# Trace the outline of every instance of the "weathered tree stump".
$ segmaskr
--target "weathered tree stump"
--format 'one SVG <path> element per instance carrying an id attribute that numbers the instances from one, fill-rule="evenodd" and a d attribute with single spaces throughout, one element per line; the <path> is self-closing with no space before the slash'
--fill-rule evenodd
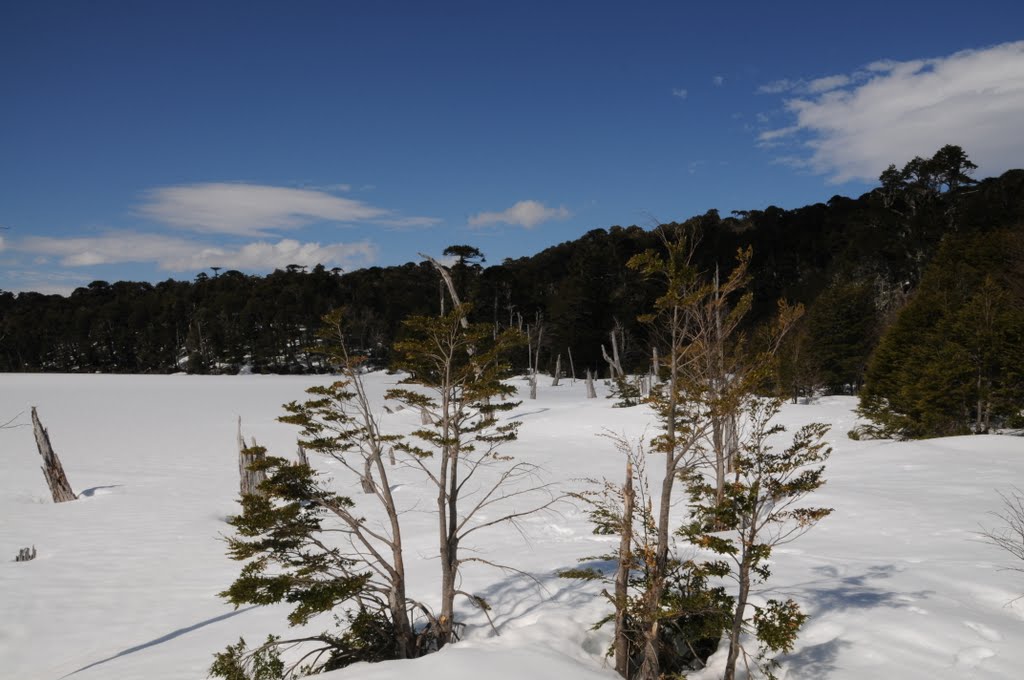
<path id="1" fill-rule="evenodd" d="M 298 444 L 297 449 L 297 456 L 298 464 L 304 466 L 309 466 L 308 458 L 304 448 L 301 444 Z"/>
<path id="2" fill-rule="evenodd" d="M 250 447 L 246 445 L 241 430 L 241 420 L 239 416 L 237 437 L 238 443 L 239 469 L 240 479 L 240 492 L 241 496 L 250 495 L 259 495 L 263 493 L 259 488 L 260 484 L 266 479 L 266 471 L 262 469 L 252 469 L 252 464 L 265 460 L 265 449 L 257 445 L 254 438 Z"/>
<path id="3" fill-rule="evenodd" d="M 556 359 L 556 363 L 552 386 L 558 386 L 561 375 L 561 355 L 559 354 Z"/>
<path id="4" fill-rule="evenodd" d="M 42 469 L 54 502 L 59 503 L 77 499 L 67 478 L 59 458 L 52 448 L 47 431 L 42 425 L 38 417 L 36 407 L 31 407 L 31 416 L 37 448 L 44 461 Z"/>
<path id="5" fill-rule="evenodd" d="M 594 378 L 592 373 L 589 367 L 586 371 L 586 395 L 588 399 L 597 397 L 596 391 L 594 383 Z"/>
<path id="6" fill-rule="evenodd" d="M 37 554 L 35 546 L 33 545 L 31 549 L 27 548 L 20 549 L 18 554 L 15 559 L 15 562 L 25 562 L 30 561 L 36 558 Z"/>

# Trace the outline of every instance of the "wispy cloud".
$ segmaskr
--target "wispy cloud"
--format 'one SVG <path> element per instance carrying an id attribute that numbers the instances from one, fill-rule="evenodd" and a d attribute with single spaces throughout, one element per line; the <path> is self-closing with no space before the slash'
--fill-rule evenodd
<path id="1" fill-rule="evenodd" d="M 782 79 L 763 84 L 756 90 L 757 94 L 778 94 L 789 92 L 796 94 L 822 94 L 846 86 L 852 82 L 864 80 L 870 75 L 865 69 L 851 75 L 841 74 L 826 76 L 810 80 L 800 79 Z"/>
<path id="2" fill-rule="evenodd" d="M 725 82 L 725 77 L 721 75 L 715 75 L 712 79 L 712 83 L 717 87 L 723 86 Z"/>
<path id="3" fill-rule="evenodd" d="M 798 85 L 798 83 L 787 79 L 781 79 L 761 85 L 757 90 L 757 94 L 777 94 L 791 90 Z"/>
<path id="4" fill-rule="evenodd" d="M 844 87 L 852 82 L 853 78 L 847 75 L 833 75 L 812 80 L 806 84 L 805 89 L 808 93 L 817 94 L 828 92 L 839 88 Z"/>
<path id="5" fill-rule="evenodd" d="M 275 242 L 259 241 L 234 246 L 209 244 L 188 239 L 149 233 L 125 231 L 110 231 L 97 236 L 69 238 L 29 237 L 15 243 L 10 249 L 20 252 L 57 258 L 62 267 L 78 267 L 126 263 L 155 263 L 162 270 L 176 272 L 192 271 L 216 266 L 254 271 L 267 271 L 293 263 L 309 265 L 321 264 L 349 268 L 370 265 L 376 258 L 376 247 L 368 241 L 326 244 L 285 239 Z"/>
<path id="6" fill-rule="evenodd" d="M 890 163 L 900 164 L 918 155 L 929 156 L 946 143 L 961 145 L 980 167 L 979 174 L 992 175 L 1020 165 L 1024 154 L 1024 137 L 1020 133 L 1020 121 L 1024 119 L 1024 40 L 981 49 L 961 51 L 945 57 L 899 62 L 882 60 L 846 76 L 832 76 L 802 84 L 804 94 L 784 103 L 793 120 L 791 125 L 759 134 L 759 143 L 772 142 L 789 136 L 809 150 L 802 160 L 813 171 L 828 175 L 831 182 L 839 183 L 855 179 L 872 180 Z M 787 91 L 770 84 L 775 92 Z"/>
<path id="7" fill-rule="evenodd" d="M 53 271 L 52 269 L 42 270 L 9 269 L 0 271 L 0 289 L 16 293 L 29 291 L 44 294 L 54 294 L 67 296 L 76 288 L 83 286 L 92 281 L 95 277 L 84 276 L 78 272 Z"/>
<path id="8" fill-rule="evenodd" d="M 0 252 L 2 252 L 5 248 L 5 241 L 4 237 L 0 236 Z"/>
<path id="9" fill-rule="evenodd" d="M 249 236 L 264 236 L 283 230 L 294 229 L 320 220 L 345 224 L 360 223 L 377 223 L 388 227 L 391 220 L 416 220 L 419 225 L 438 223 L 439 219 L 426 217 L 403 217 L 393 211 L 373 206 L 361 201 L 335 195 L 327 191 L 262 185 L 225 183 L 205 183 L 157 188 L 145 193 L 145 201 L 138 211 L 144 216 L 170 226 L 199 232 Z"/>
<path id="10" fill-rule="evenodd" d="M 686 99 L 688 96 L 688 90 L 683 88 L 672 88 L 671 92 L 673 96 L 682 99 Z"/>
<path id="11" fill-rule="evenodd" d="M 524 200 L 516 203 L 508 209 L 498 212 L 482 212 L 470 217 L 467 224 L 472 227 L 483 227 L 503 224 L 520 226 L 531 229 L 544 222 L 559 219 L 564 219 L 570 216 L 570 212 L 564 207 L 552 208 L 546 206 L 540 202 L 532 200 Z"/>
<path id="12" fill-rule="evenodd" d="M 763 131 L 758 135 L 758 146 L 765 148 L 770 148 L 779 144 L 779 140 L 792 135 L 800 130 L 799 126 L 795 125 L 781 128 Z"/>

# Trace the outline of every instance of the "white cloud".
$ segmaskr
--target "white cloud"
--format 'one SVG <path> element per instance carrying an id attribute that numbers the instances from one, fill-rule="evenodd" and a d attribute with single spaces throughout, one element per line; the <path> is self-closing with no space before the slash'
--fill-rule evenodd
<path id="1" fill-rule="evenodd" d="M 337 196 L 325 191 L 261 185 L 225 183 L 206 183 L 153 189 L 145 195 L 146 201 L 140 208 L 141 215 L 171 226 L 200 232 L 250 236 L 263 236 L 276 231 L 297 228 L 315 221 L 328 221 L 344 223 L 364 222 L 388 224 L 388 220 L 419 220 L 418 224 L 435 224 L 440 220 L 424 217 L 404 218 L 389 210 L 369 205 L 361 201 Z"/>
<path id="2" fill-rule="evenodd" d="M 68 296 L 75 289 L 85 285 L 94 279 L 77 273 L 55 272 L 51 270 L 5 270 L 0 273 L 0 290 L 17 293 L 26 292 L 34 292 L 46 295 L 54 294 Z"/>
<path id="3" fill-rule="evenodd" d="M 851 81 L 851 77 L 846 75 L 833 75 L 812 80 L 806 84 L 806 91 L 813 94 L 818 94 L 830 91 L 848 85 Z"/>
<path id="4" fill-rule="evenodd" d="M 673 96 L 682 99 L 686 99 L 688 96 L 688 90 L 683 88 L 673 88 L 671 92 Z"/>
<path id="5" fill-rule="evenodd" d="M 779 140 L 792 135 L 799 131 L 800 127 L 795 125 L 781 128 L 763 131 L 758 136 L 758 146 L 765 148 L 770 148 L 779 144 Z"/>
<path id="6" fill-rule="evenodd" d="M 724 76 L 720 75 L 715 75 L 712 79 L 713 84 L 717 87 L 723 86 L 725 82 Z"/>
<path id="7" fill-rule="evenodd" d="M 828 175 L 835 184 L 855 179 L 873 180 L 890 163 L 902 164 L 915 156 L 929 156 L 945 144 L 959 144 L 979 166 L 979 176 L 991 175 L 1021 165 L 1024 154 L 1024 137 L 1019 133 L 1024 114 L 1024 40 L 976 50 L 963 51 L 944 57 L 900 62 L 878 61 L 851 75 L 840 85 L 841 75 L 810 82 L 806 96 L 786 101 L 787 109 L 795 119 L 793 125 L 762 133 L 758 141 L 768 141 L 792 134 L 795 127 L 810 153 L 805 162 L 814 171 Z M 812 91 L 810 85 L 822 81 L 818 91 Z"/>
<path id="8" fill-rule="evenodd" d="M 552 208 L 546 207 L 543 203 L 532 200 L 526 200 L 515 203 L 512 207 L 500 212 L 482 212 L 470 217 L 467 224 L 472 227 L 483 227 L 501 224 L 516 225 L 529 229 L 533 228 L 543 222 L 556 219 L 564 219 L 570 216 L 570 212 L 564 207 Z"/>
<path id="9" fill-rule="evenodd" d="M 795 82 L 787 79 L 781 79 L 760 86 L 757 90 L 757 94 L 777 94 L 791 90 L 799 85 L 799 81 Z"/>
<path id="10" fill-rule="evenodd" d="M 2 252 L 5 248 L 5 242 L 4 238 L 0 235 L 0 252 Z"/>
<path id="11" fill-rule="evenodd" d="M 186 239 L 155 234 L 112 230 L 99 236 L 70 238 L 38 237 L 26 238 L 12 246 L 13 250 L 59 258 L 59 264 L 66 267 L 77 267 L 134 262 L 155 263 L 163 270 L 177 272 L 197 270 L 215 266 L 253 271 L 265 271 L 292 264 L 358 267 L 372 263 L 376 257 L 376 247 L 368 241 L 327 244 L 284 239 L 275 243 L 260 241 L 237 246 L 214 245 Z"/>

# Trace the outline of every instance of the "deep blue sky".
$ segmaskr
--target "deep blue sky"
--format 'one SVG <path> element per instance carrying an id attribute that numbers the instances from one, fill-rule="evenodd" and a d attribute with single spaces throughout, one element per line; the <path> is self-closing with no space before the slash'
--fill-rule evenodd
<path id="1" fill-rule="evenodd" d="M 826 3 L 819 1 L 778 3 L 424 2 L 56 2 L 5 3 L 0 25 L 0 289 L 67 291 L 92 280 L 190 278 L 205 266 L 222 265 L 259 273 L 291 262 L 351 267 L 404 262 L 454 243 L 476 244 L 492 261 L 525 255 L 599 227 L 677 220 L 709 210 L 792 207 L 865 191 L 885 165 L 932 152 L 944 143 L 962 143 L 986 175 L 1024 164 L 1022 132 L 1007 121 L 1024 117 L 1024 46 L 1003 44 L 1024 38 L 1024 2 L 888 2 Z M 953 83 L 953 94 L 930 101 L 933 74 Z M 940 58 L 916 70 L 866 65 Z M 848 77 L 837 91 L 817 78 Z M 794 98 L 812 105 L 798 122 Z M 895 98 L 902 110 L 886 111 Z"/>

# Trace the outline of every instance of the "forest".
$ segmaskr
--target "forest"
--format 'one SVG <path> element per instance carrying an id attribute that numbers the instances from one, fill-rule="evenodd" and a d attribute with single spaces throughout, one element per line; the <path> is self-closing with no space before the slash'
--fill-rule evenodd
<path id="1" fill-rule="evenodd" d="M 647 370 L 654 343 L 650 327 L 639 318 L 657 299 L 656 286 L 627 264 L 632 257 L 659 246 L 661 232 L 682 227 L 695 236 L 694 261 L 701 271 L 727 274 L 737 264 L 737 253 L 749 248 L 751 307 L 740 329 L 753 346 L 782 299 L 806 309 L 780 346 L 773 387 L 793 400 L 820 394 L 859 394 L 862 412 L 878 426 L 863 433 L 916 437 L 945 435 L 1018 425 L 1024 385 L 1024 169 L 975 182 L 969 175 L 974 166 L 960 147 L 945 146 L 929 159 L 918 158 L 882 171 L 877 188 L 855 199 L 835 195 L 827 202 L 789 210 L 773 207 L 721 216 L 715 209 L 680 223 L 595 229 L 530 257 L 488 263 L 477 247 L 454 244 L 445 251 L 452 278 L 472 321 L 523 331 L 530 339 L 509 358 L 514 368 L 581 374 L 590 369 L 608 376 L 604 354 L 615 346 L 627 373 Z M 91 283 L 66 296 L 0 291 L 0 372 L 210 373 L 320 373 L 331 367 L 314 349 L 322 317 L 333 309 L 345 309 L 347 343 L 379 367 L 393 366 L 393 345 L 404 338 L 403 319 L 445 312 L 445 290 L 432 263 L 426 261 L 346 272 L 310 263 L 292 265 L 262 277 L 231 270 L 197 274 L 193 281 Z"/>

